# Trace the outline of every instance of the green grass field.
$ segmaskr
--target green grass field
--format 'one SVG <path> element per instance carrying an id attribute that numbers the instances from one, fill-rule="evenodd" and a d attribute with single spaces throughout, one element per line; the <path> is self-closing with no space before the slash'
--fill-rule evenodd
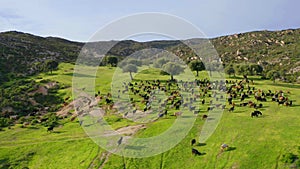
<path id="1" fill-rule="evenodd" d="M 182 169 L 180 168 L 227 169 L 279 169 L 290 168 L 291 164 L 286 164 L 281 161 L 282 155 L 290 152 L 296 154 L 300 155 L 297 150 L 300 145 L 300 115 L 300 85 L 276 82 L 275 85 L 272 81 L 264 80 L 260 80 L 256 77 L 249 77 L 254 79 L 256 89 L 269 90 L 281 90 L 291 92 L 288 96 L 294 103 L 293 107 L 279 106 L 268 99 L 261 111 L 263 112 L 263 116 L 259 118 L 251 118 L 250 114 L 253 110 L 253 108 L 237 106 L 235 112 L 229 112 L 225 109 L 221 120 L 216 130 L 210 138 L 204 144 L 193 146 L 205 155 L 197 156 L 192 155 L 190 141 L 194 138 L 198 139 L 204 122 L 201 118 L 201 115 L 206 113 L 207 104 L 203 107 L 193 127 L 188 134 L 180 143 L 170 150 L 161 154 L 152 157 L 144 158 L 127 158 L 112 154 L 108 156 L 103 168 L 139 168 L 143 169 L 158 168 Z M 62 168 L 99 168 L 104 161 L 102 156 L 105 151 L 96 144 L 85 133 L 76 120 L 72 122 L 67 118 L 60 121 L 60 127 L 55 128 L 53 133 L 47 132 L 47 128 L 40 125 L 21 128 L 19 124 L 0 132 L 0 168 L 51 168 L 55 169 Z M 72 79 L 73 65 L 64 63 L 59 66 L 59 69 L 51 74 L 44 73 L 32 78 L 40 80 L 47 79 L 65 84 L 69 87 L 58 92 L 63 98 L 72 97 L 72 89 L 71 91 Z M 165 117 L 157 121 L 147 124 L 147 128 L 138 132 L 136 137 L 149 137 L 157 135 L 168 129 L 174 121 L 175 117 Z M 96 75 L 96 90 L 101 90 L 102 94 L 110 91 L 111 76 L 112 76 L 116 68 L 100 67 Z M 157 71 L 149 70 L 135 76 L 135 79 L 145 80 L 152 79 L 169 79 L 169 76 L 161 76 Z M 115 128 L 135 124 L 126 120 L 119 121 L 113 125 Z M 219 154 L 221 143 L 226 143 L 230 145 L 232 149 Z M 201 71 L 200 76 L 202 78 L 207 77 L 207 73 Z M 247 101 L 254 100 L 252 96 Z M 238 104 L 240 100 L 233 100 Z M 112 119 L 117 117 L 106 117 Z"/>

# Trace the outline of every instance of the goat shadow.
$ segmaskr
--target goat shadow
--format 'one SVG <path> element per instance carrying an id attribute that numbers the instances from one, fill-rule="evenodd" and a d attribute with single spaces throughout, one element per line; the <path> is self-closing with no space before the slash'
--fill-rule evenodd
<path id="1" fill-rule="evenodd" d="M 208 153 L 202 152 L 204 153 L 201 153 L 195 156 L 203 156 L 207 154 Z"/>
<path id="2" fill-rule="evenodd" d="M 146 147 L 144 146 L 125 146 L 125 149 L 131 149 L 136 150 L 140 150 Z"/>
<path id="3" fill-rule="evenodd" d="M 208 144 L 205 143 L 197 143 L 196 146 L 204 146 Z"/>
<path id="4" fill-rule="evenodd" d="M 61 133 L 65 133 L 67 131 L 52 131 L 52 133 L 60 134 Z"/>
<path id="5" fill-rule="evenodd" d="M 232 151 L 236 150 L 236 147 L 229 147 L 225 150 L 228 151 Z"/>

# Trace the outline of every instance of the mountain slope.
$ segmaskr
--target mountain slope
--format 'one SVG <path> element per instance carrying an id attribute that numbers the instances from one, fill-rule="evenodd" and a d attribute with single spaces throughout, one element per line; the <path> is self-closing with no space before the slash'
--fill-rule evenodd
<path id="1" fill-rule="evenodd" d="M 259 31 L 233 35 L 216 38 L 212 40 L 212 44 L 213 43 L 220 56 L 225 63 L 233 62 L 238 63 L 244 62 L 257 63 L 262 65 L 268 69 L 276 69 L 280 70 L 284 69 L 288 73 L 294 73 L 300 71 L 300 28 L 295 30 L 291 30 L 277 31 L 272 32 L 270 31 Z"/>
<path id="2" fill-rule="evenodd" d="M 231 63 L 254 63 L 262 65 L 267 70 L 275 69 L 283 71 L 286 73 L 295 73 L 300 71 L 300 29 L 294 30 L 272 31 L 259 31 L 232 35 L 215 38 L 211 40 L 223 62 L 226 64 Z M 12 31 L 14 32 L 8 32 L 0 33 L 0 81 L 10 73 L 25 75 L 31 75 L 44 70 L 40 66 L 47 60 L 54 60 L 58 62 L 75 62 L 84 44 L 79 42 L 73 42 L 63 39 L 50 37 L 46 38 L 24 33 Z M 107 46 L 116 43 L 106 54 L 117 56 L 121 58 L 128 56 L 137 51 L 147 48 L 156 48 L 168 50 L 172 52 L 186 60 L 195 55 L 190 48 L 189 48 L 180 41 L 161 41 L 139 42 L 129 40 L 117 42 L 117 41 L 98 42 L 88 43 L 100 46 Z"/>

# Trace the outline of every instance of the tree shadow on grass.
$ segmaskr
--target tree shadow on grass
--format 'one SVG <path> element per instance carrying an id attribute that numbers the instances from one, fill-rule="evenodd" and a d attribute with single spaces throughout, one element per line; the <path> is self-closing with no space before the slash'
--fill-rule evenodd
<path id="1" fill-rule="evenodd" d="M 67 131 L 53 131 L 52 133 L 60 134 L 61 133 L 65 133 Z"/>
<path id="2" fill-rule="evenodd" d="M 66 73 L 62 75 L 64 75 L 78 77 L 84 77 L 95 78 L 95 76 L 89 75 L 78 73 L 74 73 L 70 72 L 72 73 Z"/>
<path id="3" fill-rule="evenodd" d="M 29 129 L 35 129 L 33 130 L 39 129 L 39 128 L 35 126 L 26 127 Z"/>
<path id="4" fill-rule="evenodd" d="M 288 84 L 287 82 L 287 84 L 283 84 L 273 83 L 274 84 L 269 84 L 267 85 L 280 86 L 278 87 L 292 88 L 299 89 L 299 85 L 292 84 Z"/>
<path id="5" fill-rule="evenodd" d="M 46 75 L 51 76 L 58 75 L 58 73 L 54 73 L 46 72 Z"/>

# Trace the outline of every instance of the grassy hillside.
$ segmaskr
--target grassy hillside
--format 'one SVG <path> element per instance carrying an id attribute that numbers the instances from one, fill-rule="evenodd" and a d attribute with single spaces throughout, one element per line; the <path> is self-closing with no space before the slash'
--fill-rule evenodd
<path id="1" fill-rule="evenodd" d="M 47 132 L 47 128 L 41 124 L 27 125 L 25 128 L 18 124 L 9 128 L 5 127 L 0 133 L 0 168 L 99 168 L 184 168 L 238 168 L 242 169 L 289 168 L 292 164 L 287 164 L 282 162 L 283 155 L 290 153 L 300 156 L 298 151 L 299 141 L 299 136 L 298 131 L 300 122 L 299 113 L 300 85 L 276 82 L 275 85 L 272 81 L 262 80 L 254 76 L 249 78 L 254 80 L 254 85 L 257 89 L 277 91 L 283 90 L 294 103 L 293 107 L 279 106 L 268 98 L 268 102 L 263 103 L 263 108 L 259 109 L 263 112 L 263 116 L 256 118 L 251 118 L 250 113 L 254 110 L 253 108 L 236 106 L 235 112 L 228 112 L 229 104 L 224 111 L 221 121 L 213 135 L 203 144 L 199 144 L 193 147 L 206 154 L 199 156 L 192 155 L 190 142 L 194 137 L 198 140 L 204 121 L 201 117 L 204 114 L 208 114 L 206 110 L 209 104 L 201 105 L 201 111 L 193 127 L 187 136 L 176 146 L 172 149 L 162 154 L 147 158 L 125 158 L 111 154 L 100 148 L 88 137 L 80 126 L 77 120 L 72 121 L 70 116 L 59 120 L 57 127 L 54 128 L 54 132 Z M 44 80 L 60 82 L 59 83 L 66 86 L 71 86 L 73 64 L 60 64 L 59 69 L 51 73 L 42 73 L 29 78 L 38 83 Z M 146 125 L 146 129 L 139 131 L 135 137 L 148 137 L 159 134 L 167 129 L 173 122 L 176 117 L 168 116 Z M 115 68 L 105 67 L 100 67 L 97 73 L 96 84 L 96 88 L 105 94 L 110 91 L 110 77 L 113 75 Z M 169 79 L 169 76 L 160 75 L 158 71 L 153 70 L 149 70 L 141 73 L 136 76 L 136 80 L 146 80 L 149 78 Z M 70 87 L 57 89 L 56 95 L 64 98 L 72 96 Z M 127 121 L 122 120 L 122 117 L 106 117 L 122 123 L 115 123 L 115 128 L 122 127 L 133 124 Z M 233 149 L 220 153 L 220 145 L 227 142 Z M 200 72 L 200 78 L 208 77 L 206 72 Z M 239 99 L 233 99 L 237 106 L 240 102 Z M 253 97 L 246 99 L 246 101 L 253 100 Z M 236 77 L 238 81 L 242 77 Z"/>
<path id="2" fill-rule="evenodd" d="M 149 158 L 127 158 L 111 154 L 96 145 L 92 139 L 88 137 L 80 125 L 74 109 L 71 105 L 73 100 L 72 89 L 72 76 L 80 77 L 84 80 L 89 80 L 93 77 L 83 72 L 74 74 L 74 64 L 81 49 L 84 44 L 53 37 L 46 38 L 18 32 L 5 32 L 0 34 L 0 169 L 9 168 L 208 168 L 239 168 L 244 169 L 287 168 L 300 166 L 299 126 L 300 122 L 299 113 L 300 85 L 275 81 L 265 80 L 258 76 L 249 76 L 249 80 L 254 80 L 254 84 L 250 84 L 257 91 L 283 91 L 286 97 L 293 101 L 293 106 L 283 106 L 271 101 L 271 97 L 267 97 L 268 102 L 263 102 L 263 107 L 258 109 L 264 114 L 258 118 L 251 118 L 250 114 L 255 108 L 239 106 L 241 102 L 239 97 L 232 100 L 236 105 L 234 112 L 228 111 L 231 106 L 227 103 L 221 120 L 215 132 L 205 143 L 193 146 L 203 154 L 199 156 L 192 155 L 190 142 L 194 137 L 199 141 L 200 132 L 205 122 L 201 116 L 208 113 L 209 102 L 211 98 L 200 96 L 208 101 L 200 107 L 200 112 L 193 127 L 185 138 L 171 150 Z M 270 71 L 278 71 L 283 76 L 292 76 L 299 79 L 300 48 L 300 29 L 270 32 L 266 31 L 258 31 L 215 38 L 211 40 L 225 65 L 248 65 L 257 64 L 263 67 L 262 75 Z M 194 57 L 194 53 L 179 41 L 166 41 L 136 42 L 131 40 L 118 42 L 94 42 L 89 45 L 100 45 L 108 46 L 113 43 L 117 43 L 107 54 L 111 56 L 115 56 L 120 60 L 137 51 L 147 48 L 157 48 L 171 51 L 188 62 Z M 173 124 L 176 118 L 175 116 L 167 116 L 150 123 L 144 124 L 146 128 L 142 129 L 136 133 L 135 137 L 145 138 L 161 134 Z M 100 66 L 96 75 L 95 84 L 96 91 L 101 91 L 100 97 L 105 97 L 111 90 L 111 80 L 116 69 L 115 67 Z M 105 118 L 114 129 L 121 129 L 125 127 L 140 124 L 123 118 L 124 114 L 115 114 L 114 110 L 109 110 Z M 170 75 L 163 75 L 158 69 L 147 69 L 135 76 L 135 82 L 158 79 L 167 84 Z M 139 109 L 143 109 L 142 97 L 131 93 L 130 96 Z M 220 147 L 221 143 L 227 143 L 232 148 L 220 154 Z M 226 75 L 227 80 L 238 81 L 243 80 L 242 73 L 235 77 Z M 92 71 L 94 67 L 86 65 L 79 65 L 87 72 Z M 208 78 L 208 73 L 203 70 L 198 78 L 203 79 Z M 103 98 L 98 105 L 109 107 Z M 62 115 L 57 116 L 59 111 L 70 106 Z M 54 126 L 54 132 L 47 132 L 48 126 Z M 242 102 L 254 101 L 253 95 Z M 88 64 L 94 64 L 94 55 Z M 176 111 L 171 109 L 168 113 L 172 114 Z M 139 86 L 135 86 L 135 90 L 139 90 Z M 194 42 L 195 38 L 187 41 Z M 212 73 L 218 75 L 217 71 Z M 124 75 L 129 77 L 129 73 Z"/>
<path id="3" fill-rule="evenodd" d="M 247 64 L 254 63 L 263 66 L 265 70 L 277 70 L 283 72 L 282 74 L 296 74 L 299 78 L 300 50 L 299 51 L 300 43 L 300 28 L 294 30 L 272 31 L 259 31 L 232 35 L 210 39 L 220 56 L 224 64 L 237 63 L 242 63 Z M 58 62 L 75 62 L 80 51 L 84 43 L 74 42 L 58 38 L 49 37 L 45 38 L 19 32 L 2 32 L 0 36 L 0 83 L 7 80 L 26 75 L 30 75 L 45 71 L 44 65 L 47 60 L 54 60 Z M 132 54 L 137 51 L 144 49 L 155 48 L 167 50 L 181 57 L 186 61 L 195 56 L 192 50 L 180 41 L 161 41 L 139 42 L 129 40 L 117 42 L 118 41 L 95 42 L 88 45 L 92 45 L 105 47 L 115 44 L 106 54 L 100 48 L 100 55 L 110 55 L 117 56 L 120 60 Z M 186 42 L 196 43 L 196 39 L 186 40 Z"/>

